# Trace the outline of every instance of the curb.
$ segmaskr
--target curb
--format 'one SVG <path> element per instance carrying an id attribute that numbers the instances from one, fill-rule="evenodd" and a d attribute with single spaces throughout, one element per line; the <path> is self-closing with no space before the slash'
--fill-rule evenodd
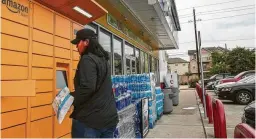
<path id="1" fill-rule="evenodd" d="M 205 138 L 207 138 L 207 135 L 205 126 L 203 116 L 205 115 L 201 115 L 205 112 L 203 111 L 201 111 L 200 105 L 200 101 L 197 95 L 196 89 L 195 91 L 196 101 L 200 116 L 201 122 L 203 127 Z"/>

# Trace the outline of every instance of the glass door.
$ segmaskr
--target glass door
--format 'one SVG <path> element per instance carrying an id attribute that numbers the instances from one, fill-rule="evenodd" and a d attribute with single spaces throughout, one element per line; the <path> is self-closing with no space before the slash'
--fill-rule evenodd
<path id="1" fill-rule="evenodd" d="M 132 74 L 137 74 L 136 67 L 136 60 L 134 56 L 132 59 L 131 57 L 131 62 Z"/>
<path id="2" fill-rule="evenodd" d="M 126 69 L 126 73 L 127 75 L 132 74 L 136 74 L 137 73 L 136 66 L 136 58 L 132 56 L 126 56 L 126 65 L 125 63 L 126 68 L 124 69 Z"/>
<path id="3" fill-rule="evenodd" d="M 126 60 L 126 73 L 127 75 L 131 74 L 131 60 L 127 55 Z"/>

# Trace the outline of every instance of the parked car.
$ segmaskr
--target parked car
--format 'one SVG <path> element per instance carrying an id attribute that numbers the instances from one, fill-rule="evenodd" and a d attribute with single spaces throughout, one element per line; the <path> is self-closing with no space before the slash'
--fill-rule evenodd
<path id="1" fill-rule="evenodd" d="M 226 99 L 231 100 L 239 104 L 243 104 L 244 105 L 249 103 L 254 100 L 255 100 L 255 81 L 254 77 L 252 78 L 249 79 L 251 80 L 247 80 L 242 82 L 241 81 L 233 83 L 222 84 L 218 86 L 217 87 L 217 92 L 216 92 L 219 98 L 223 98 Z"/>
<path id="2" fill-rule="evenodd" d="M 216 81 L 212 81 L 207 84 L 206 87 L 208 90 L 215 90 L 215 86 L 218 85 L 220 80 L 214 80 Z M 228 76 L 225 78 L 223 79 L 234 78 L 234 76 L 233 76 Z"/>
<path id="3" fill-rule="evenodd" d="M 204 79 L 204 83 L 205 87 L 209 82 L 212 82 L 218 80 L 223 79 L 231 75 L 230 73 L 218 73 L 220 74 L 216 74 L 212 76 L 208 79 Z M 201 85 L 201 80 L 199 82 Z"/>
<path id="4" fill-rule="evenodd" d="M 250 76 L 244 78 L 244 79 L 239 80 L 237 83 L 241 83 L 245 83 L 255 78 L 255 74 Z M 237 82 L 226 82 L 228 83 L 219 84 L 215 86 L 218 91 L 218 88 L 222 88 L 229 85 L 234 84 Z"/>
<path id="5" fill-rule="evenodd" d="M 242 118 L 242 123 L 246 123 L 247 124 L 255 129 L 255 101 L 253 101 L 244 108 L 244 112 L 242 117 L 241 120 Z"/>
<path id="6" fill-rule="evenodd" d="M 242 79 L 251 75 L 255 74 L 255 70 L 251 70 L 249 71 L 245 71 L 238 74 L 233 78 L 229 78 L 220 80 L 220 84 L 228 82 L 236 82 Z"/>

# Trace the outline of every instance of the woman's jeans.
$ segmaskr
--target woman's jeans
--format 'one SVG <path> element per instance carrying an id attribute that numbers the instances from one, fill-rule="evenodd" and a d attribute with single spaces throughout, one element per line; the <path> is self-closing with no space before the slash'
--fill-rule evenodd
<path id="1" fill-rule="evenodd" d="M 95 129 L 88 127 L 83 123 L 77 120 L 73 119 L 72 122 L 72 128 L 71 135 L 72 133 L 72 138 L 113 138 L 114 136 L 114 132 L 116 128 L 116 125 L 115 127 L 99 129 Z"/>

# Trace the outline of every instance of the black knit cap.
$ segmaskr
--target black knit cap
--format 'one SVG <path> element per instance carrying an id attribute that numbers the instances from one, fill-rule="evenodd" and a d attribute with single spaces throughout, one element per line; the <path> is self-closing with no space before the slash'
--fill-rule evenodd
<path id="1" fill-rule="evenodd" d="M 76 45 L 77 44 L 81 41 L 79 40 L 91 39 L 92 38 L 96 38 L 97 36 L 97 35 L 93 30 L 89 29 L 83 29 L 79 30 L 76 34 L 76 38 L 75 39 L 71 41 L 71 43 Z"/>

